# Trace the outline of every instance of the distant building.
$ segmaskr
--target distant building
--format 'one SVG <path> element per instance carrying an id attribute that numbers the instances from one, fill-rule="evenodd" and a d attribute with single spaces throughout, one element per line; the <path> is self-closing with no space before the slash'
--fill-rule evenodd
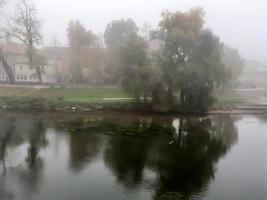
<path id="1" fill-rule="evenodd" d="M 7 42 L 9 43 L 4 43 L 0 44 L 0 48 L 1 52 L 4 57 L 5 60 L 10 67 L 12 71 L 13 76 L 15 80 L 15 83 L 38 83 L 38 80 L 37 75 L 35 70 L 30 68 L 29 64 L 27 63 L 27 59 L 25 55 L 26 50 L 25 46 L 19 43 L 11 42 Z M 43 69 L 42 78 L 43 83 L 52 84 L 57 83 L 58 79 L 57 77 L 58 75 L 58 70 L 56 65 L 54 61 L 50 59 L 48 59 L 46 64 Z M 9 81 L 8 77 L 5 70 L 2 62 L 0 62 L 0 83 L 8 83 Z"/>
<path id="2" fill-rule="evenodd" d="M 105 48 L 100 48 L 95 47 L 93 48 L 89 48 L 85 51 L 83 51 L 82 56 L 80 55 L 81 66 L 75 66 L 80 69 L 83 77 L 82 76 L 80 82 L 95 83 L 99 83 L 103 80 L 104 70 L 104 58 Z M 73 63 L 74 58 L 69 47 L 44 47 L 41 53 L 54 62 L 57 67 L 58 71 L 58 81 L 62 83 L 71 82 L 75 81 L 72 75 L 72 71 L 74 70 Z"/>
<path id="3" fill-rule="evenodd" d="M 10 67 L 12 71 L 13 77 L 15 77 L 15 67 L 16 63 L 18 60 L 22 60 L 25 56 L 25 50 L 26 48 L 21 44 L 13 42 L 7 42 L 9 43 L 4 43 L 0 44 L 0 47 L 1 53 L 3 56 L 5 60 Z M 8 82 L 9 80 L 5 70 L 2 62 L 0 62 L 0 82 Z"/>
<path id="4" fill-rule="evenodd" d="M 29 65 L 25 63 L 19 63 L 19 62 L 15 64 L 15 82 L 18 83 L 38 83 L 38 78 L 35 70 L 34 69 L 30 69 Z M 49 84 L 53 84 L 57 83 L 57 70 L 54 64 L 46 64 L 43 69 L 42 78 L 42 82 L 45 83 Z"/>

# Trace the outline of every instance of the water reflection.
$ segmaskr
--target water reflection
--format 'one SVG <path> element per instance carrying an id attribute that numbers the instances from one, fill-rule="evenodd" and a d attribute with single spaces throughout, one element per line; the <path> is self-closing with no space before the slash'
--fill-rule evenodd
<path id="1" fill-rule="evenodd" d="M 80 128 L 84 125 L 80 123 L 84 120 L 80 119 L 76 120 L 71 123 L 69 123 L 70 127 L 76 127 L 76 129 L 70 129 L 69 132 L 70 133 L 69 138 L 70 144 L 69 142 L 70 156 L 70 167 L 73 171 L 78 172 L 80 171 L 92 161 L 94 160 L 99 152 L 100 148 L 100 138 L 94 135 L 90 134 L 90 132 L 85 132 Z"/>
<path id="2" fill-rule="evenodd" d="M 49 144 L 47 139 L 46 138 L 46 120 L 41 117 L 36 117 L 31 120 L 29 124 L 30 124 L 28 131 L 25 133 L 26 135 L 28 145 L 27 150 L 27 152 L 25 158 L 25 166 L 24 164 L 19 167 L 17 171 L 19 177 L 19 181 L 22 186 L 24 187 L 25 191 L 30 198 L 32 192 L 38 192 L 40 188 L 42 183 L 43 175 L 44 161 L 40 154 L 41 149 L 47 148 Z"/>
<path id="3" fill-rule="evenodd" d="M 45 179 L 49 182 L 50 172 L 57 170 L 55 165 L 49 162 L 55 155 L 40 153 L 55 147 L 51 145 L 53 137 L 48 134 L 61 135 L 69 142 L 63 144 L 68 150 L 68 154 L 60 155 L 62 160 L 67 160 L 66 165 L 60 164 L 62 172 L 67 171 L 74 172 L 74 178 L 89 169 L 90 164 L 102 162 L 106 170 L 110 171 L 115 179 L 117 185 L 123 187 L 129 191 L 137 189 L 149 192 L 152 199 L 191 199 L 197 197 L 205 196 L 210 182 L 214 177 L 218 160 L 225 155 L 237 140 L 238 136 L 233 117 L 226 115 L 207 117 L 181 117 L 177 118 L 153 116 L 133 116 L 123 120 L 113 115 L 94 114 L 86 116 L 51 116 L 41 115 L 37 116 L 27 115 L 9 114 L 0 118 L 0 127 L 2 131 L 0 135 L 0 161 L 2 168 L 2 174 L 0 192 L 0 199 L 34 199 L 36 195 L 42 195 L 37 199 L 49 199 L 43 191 L 47 187 Z M 23 150 L 24 160 L 17 157 L 15 149 Z M 90 176 L 86 180 L 89 185 L 97 184 L 90 181 Z M 75 187 L 66 193 L 75 193 Z M 135 199 L 145 199 L 141 196 L 135 195 Z M 147 182 L 148 170 L 152 174 Z M 84 194 L 90 195 L 90 191 L 83 191 Z M 81 195 L 75 199 L 84 199 Z M 114 189 L 114 193 L 122 192 Z M 5 161 L 8 156 L 9 164 Z M 100 192 L 108 188 L 101 188 Z M 98 199 L 94 195 L 91 199 Z M 73 176 L 69 181 L 73 180 Z"/>
<path id="4" fill-rule="evenodd" d="M 220 157 L 226 153 L 230 146 L 226 145 L 223 140 L 224 136 L 231 137 L 225 140 L 232 140 L 232 138 L 237 138 L 237 132 L 233 125 L 229 127 L 232 127 L 226 135 L 219 135 L 217 134 L 222 128 L 219 123 L 212 127 L 212 122 L 210 118 L 201 118 L 197 119 L 187 118 L 180 118 L 180 124 L 177 138 L 174 138 L 174 142 L 170 145 L 166 142 L 163 142 L 153 147 L 151 154 L 151 164 L 156 170 L 158 172 L 157 183 L 155 191 L 154 199 L 190 199 L 190 197 L 204 193 L 207 188 L 209 181 L 214 178 L 215 165 Z"/>
<path id="5" fill-rule="evenodd" d="M 11 140 L 11 138 L 14 133 L 14 127 L 12 121 L 15 119 L 13 118 L 9 118 L 5 120 L 0 120 L 3 133 L 3 134 L 0 135 L 0 162 L 2 169 L 2 174 L 0 174 L 0 199 L 12 199 L 13 197 L 13 195 L 8 191 L 7 191 L 5 182 L 6 178 L 6 161 L 7 147 Z"/>

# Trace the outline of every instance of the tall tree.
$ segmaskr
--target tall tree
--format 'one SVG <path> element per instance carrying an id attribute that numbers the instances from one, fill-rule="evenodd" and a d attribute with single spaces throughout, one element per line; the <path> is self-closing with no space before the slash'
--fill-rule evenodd
<path id="1" fill-rule="evenodd" d="M 90 52 L 89 49 L 95 46 L 97 39 L 97 38 L 91 31 L 86 29 L 77 19 L 76 21 L 72 21 L 69 23 L 68 30 L 68 35 L 70 50 L 70 55 L 71 59 L 70 64 L 70 68 L 73 82 L 78 82 L 84 79 L 83 72 L 87 67 L 88 65 L 87 60 L 88 53 Z"/>
<path id="2" fill-rule="evenodd" d="M 153 73 L 147 53 L 145 47 L 145 43 L 141 37 L 137 37 L 131 39 L 126 45 L 126 46 L 121 48 L 120 57 L 121 64 L 120 72 L 122 84 L 123 89 L 127 92 L 132 95 L 138 100 L 142 97 L 146 101 L 150 94 L 150 88 L 152 80 L 151 78 Z"/>
<path id="3" fill-rule="evenodd" d="M 153 37 L 162 41 L 164 45 L 162 50 L 159 56 L 158 63 L 161 71 L 161 75 L 153 93 L 153 99 L 156 104 L 165 104 L 160 107 L 171 107 L 176 104 L 176 98 L 175 93 L 180 92 L 180 101 L 183 108 L 186 107 L 191 109 L 205 111 L 212 102 L 212 94 L 213 88 L 225 82 L 227 76 L 227 72 L 221 58 L 222 46 L 218 37 L 213 34 L 210 30 L 203 29 L 204 19 L 204 14 L 201 8 L 196 8 L 186 12 L 178 12 L 172 13 L 167 11 L 162 14 L 162 19 L 159 25 L 159 30 L 152 33 Z"/>
<path id="4" fill-rule="evenodd" d="M 181 102 L 184 107 L 199 111 L 204 111 L 211 105 L 213 101 L 212 92 L 214 88 L 219 86 L 227 81 L 227 77 L 228 73 L 222 61 L 221 56 L 222 48 L 223 46 L 218 37 L 213 34 L 210 30 L 202 30 L 193 51 L 192 57 L 185 62 L 181 71 L 180 76 L 180 92 Z"/>
<path id="5" fill-rule="evenodd" d="M 129 40 L 130 38 L 135 37 L 137 36 L 138 28 L 135 23 L 132 19 L 128 19 L 126 20 L 122 19 L 120 20 L 115 20 L 110 23 L 107 25 L 105 30 L 104 37 L 105 42 L 107 51 L 106 54 L 107 55 L 106 62 L 106 66 L 108 74 L 110 74 L 110 81 L 114 82 L 118 82 L 116 80 L 118 76 L 118 74 L 120 63 L 120 54 L 121 48 L 125 46 Z"/>
<path id="6" fill-rule="evenodd" d="M 164 105 L 157 105 L 154 107 L 172 107 L 175 103 L 175 95 L 179 81 L 178 77 L 179 71 L 182 67 L 184 63 L 192 57 L 194 47 L 199 36 L 200 32 L 203 27 L 204 21 L 203 17 L 204 15 L 202 9 L 196 8 L 184 13 L 178 11 L 173 13 L 168 11 L 162 12 L 162 19 L 159 24 L 158 30 L 152 33 L 153 39 L 161 40 L 164 45 L 158 60 L 158 64 L 161 70 L 161 75 L 154 92 L 153 99 L 156 104 L 166 104 Z"/>
<path id="7" fill-rule="evenodd" d="M 27 50 L 26 49 L 26 54 L 30 68 L 36 70 L 37 78 L 38 76 L 39 83 L 42 83 L 42 76 L 41 76 L 44 65 L 44 58 L 40 58 L 43 56 L 37 51 L 37 46 L 40 45 L 42 39 L 41 32 L 41 23 L 40 19 L 38 19 L 37 15 L 37 11 L 35 6 L 31 0 L 18 0 L 16 7 L 16 12 L 11 22 L 11 28 L 10 35 L 18 39 L 26 46 Z"/>

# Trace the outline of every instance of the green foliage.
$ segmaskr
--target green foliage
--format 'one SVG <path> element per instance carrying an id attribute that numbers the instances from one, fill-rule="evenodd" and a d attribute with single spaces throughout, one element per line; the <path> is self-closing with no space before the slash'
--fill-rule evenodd
<path id="1" fill-rule="evenodd" d="M 36 46 L 40 45 L 42 40 L 41 29 L 41 23 L 40 19 L 38 19 L 37 15 L 37 11 L 35 6 L 31 0 L 18 0 L 16 7 L 16 12 L 12 19 L 12 22 L 8 31 L 9 36 L 11 36 L 21 41 L 26 47 L 26 51 L 27 61 L 29 64 L 30 68 L 35 69 L 39 82 L 42 83 L 41 70 L 42 66 L 44 62 L 44 58 L 37 53 Z"/>
<path id="2" fill-rule="evenodd" d="M 192 51 L 192 57 L 185 62 L 181 71 L 180 77 L 181 95 L 181 104 L 187 108 L 201 111 L 205 111 L 212 105 L 213 101 L 212 92 L 215 87 L 226 82 L 227 72 L 225 67 L 222 62 L 221 57 L 222 45 L 217 37 L 209 30 L 202 30 L 199 35 L 198 39 L 195 46 Z"/>
<path id="3" fill-rule="evenodd" d="M 44 67 L 47 63 L 47 58 L 41 54 L 41 53 L 37 51 L 39 50 L 34 49 L 30 50 L 28 49 L 26 52 L 27 57 L 32 57 L 31 63 L 29 63 L 30 70 L 31 69 L 35 69 L 41 72 L 42 73 L 44 73 Z"/>
<path id="4" fill-rule="evenodd" d="M 207 110 L 209 106 L 211 106 L 213 102 L 212 94 L 213 88 L 213 81 L 208 77 L 209 75 L 208 68 L 202 67 L 202 66 L 187 62 L 185 66 L 181 71 L 180 77 L 181 83 L 181 103 L 187 110 L 196 111 L 201 111 L 203 112 Z"/>
<path id="5" fill-rule="evenodd" d="M 82 82 L 84 78 L 84 69 L 88 67 L 88 60 L 85 58 L 89 57 L 88 52 L 89 54 L 89 49 L 95 46 L 97 41 L 97 37 L 89 30 L 85 30 L 87 29 L 77 20 L 76 21 L 72 21 L 69 23 L 68 30 L 68 37 L 70 49 L 70 53 L 69 57 L 70 57 L 69 67 L 71 75 L 71 80 L 74 82 Z"/>
<path id="6" fill-rule="evenodd" d="M 213 34 L 210 30 L 203 29 L 204 19 L 203 9 L 197 8 L 184 13 L 180 12 L 171 13 L 167 11 L 162 14 L 162 18 L 157 31 L 153 31 L 152 38 L 156 39 L 162 43 L 161 49 L 156 54 L 156 56 L 151 56 L 145 44 L 135 31 L 133 22 L 118 21 L 108 26 L 106 33 L 105 33 L 107 45 L 121 50 L 120 59 L 122 86 L 125 91 L 137 99 L 143 98 L 147 99 L 151 94 L 152 98 L 152 108 L 156 111 L 167 111 L 172 110 L 177 105 L 176 92 L 180 93 L 180 104 L 185 110 L 196 111 L 206 111 L 213 101 L 212 92 L 214 88 L 226 83 L 229 75 L 229 70 L 226 69 L 221 59 L 223 46 L 218 37 Z M 126 29 L 126 33 L 122 34 Z"/>
<path id="7" fill-rule="evenodd" d="M 129 41 L 127 45 L 121 49 L 120 60 L 121 58 L 121 68 L 122 86 L 125 91 L 135 97 L 138 101 L 140 98 L 144 98 L 146 102 L 150 94 L 150 88 L 152 73 L 153 73 L 145 50 L 144 43 L 141 38 L 138 37 Z"/>
<path id="8" fill-rule="evenodd" d="M 118 78 L 120 66 L 120 56 L 121 48 L 126 46 L 129 40 L 130 40 L 137 37 L 138 28 L 135 23 L 132 19 L 128 19 L 126 20 L 123 19 L 119 20 L 115 20 L 108 24 L 106 27 L 105 31 L 104 36 L 106 47 L 106 71 L 108 75 L 109 73 L 108 80 L 109 81 L 117 83 L 118 82 Z"/>
<path id="9" fill-rule="evenodd" d="M 221 60 L 222 45 L 218 37 L 213 34 L 210 30 L 203 30 L 204 16 L 202 9 L 196 8 L 184 13 L 180 12 L 171 13 L 167 11 L 162 14 L 162 20 L 159 25 L 159 31 L 153 33 L 153 37 L 161 40 L 164 44 L 157 63 L 160 67 L 160 77 L 155 85 L 155 89 L 153 93 L 153 98 L 158 105 L 156 107 L 162 107 L 166 110 L 170 109 L 174 106 L 176 101 L 175 94 L 178 90 L 180 93 L 180 102 L 182 106 L 190 110 L 205 111 L 212 103 L 212 91 L 214 87 L 226 82 L 227 78 L 227 71 Z M 166 96 L 164 98 L 160 96 L 160 95 Z"/>
<path id="10" fill-rule="evenodd" d="M 107 46 L 108 49 L 116 49 L 118 50 L 126 44 L 128 44 L 127 43 L 131 37 L 136 36 L 138 31 L 138 28 L 135 23 L 132 19 L 128 19 L 126 20 L 123 19 L 119 20 L 115 20 L 110 23 L 106 26 L 106 29 L 104 35 L 105 42 Z"/>
<path id="11" fill-rule="evenodd" d="M 195 47 L 194 49 L 194 53 L 192 57 L 192 62 L 193 62 L 202 66 L 203 67 L 207 68 L 207 73 L 209 74 L 209 78 L 212 82 L 213 80 L 214 85 L 218 87 L 218 86 L 223 84 L 227 82 L 227 80 L 228 72 L 223 63 L 222 60 L 221 53 L 222 55 L 223 46 L 218 37 L 213 34 L 211 30 L 206 29 L 201 31 Z"/>
<path id="12" fill-rule="evenodd" d="M 166 107 L 166 109 L 171 108 L 175 103 L 175 98 L 174 93 L 178 88 L 179 82 L 179 71 L 186 60 L 191 59 L 195 45 L 204 22 L 203 17 L 203 13 L 201 9 L 197 8 L 185 13 L 179 12 L 172 13 L 168 11 L 162 13 L 162 19 L 159 25 L 159 31 L 153 33 L 153 37 L 162 41 L 164 44 L 163 48 L 159 56 L 158 65 L 160 66 L 161 74 L 156 85 L 156 90 L 161 87 L 161 91 L 154 92 L 153 94 L 158 95 L 162 94 L 166 96 L 166 99 L 162 99 L 162 97 L 156 96 L 152 96 L 156 101 L 158 105 L 155 107 Z M 164 103 L 164 106 L 159 104 Z"/>
<path id="13" fill-rule="evenodd" d="M 97 39 L 97 38 L 90 30 L 86 30 L 86 29 L 77 19 L 76 21 L 72 21 L 69 23 L 68 30 L 68 34 L 69 44 L 71 48 L 75 49 L 79 49 L 83 47 L 85 47 L 84 48 L 93 46 Z"/>

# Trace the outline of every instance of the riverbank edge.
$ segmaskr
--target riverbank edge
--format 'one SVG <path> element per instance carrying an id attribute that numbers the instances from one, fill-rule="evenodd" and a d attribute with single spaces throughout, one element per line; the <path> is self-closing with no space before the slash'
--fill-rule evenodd
<path id="1" fill-rule="evenodd" d="M 104 102 L 98 101 L 90 103 L 76 102 L 69 102 L 62 100 L 54 100 L 42 98 L 37 98 L 25 97 L 21 98 L 11 97 L 0 97 L 0 111 L 11 111 L 30 112 L 34 111 L 47 112 L 79 112 L 84 113 L 94 111 L 108 111 L 131 112 L 153 113 L 166 114 L 196 114 L 201 115 L 224 114 L 267 114 L 267 109 L 260 109 L 240 108 L 236 105 L 229 105 L 222 107 L 213 107 L 206 112 L 193 111 L 184 109 L 178 106 L 174 109 L 169 111 L 163 112 L 157 111 L 153 111 L 150 103 L 139 102 L 129 101 L 120 101 L 110 102 L 108 101 Z"/>

